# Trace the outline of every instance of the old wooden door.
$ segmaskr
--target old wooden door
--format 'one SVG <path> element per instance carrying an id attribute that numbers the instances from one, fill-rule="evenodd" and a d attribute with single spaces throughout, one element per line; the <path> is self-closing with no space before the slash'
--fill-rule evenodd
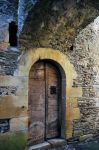
<path id="1" fill-rule="evenodd" d="M 35 63 L 31 69 L 30 71 L 29 78 L 29 142 L 32 142 L 30 143 L 35 144 L 40 143 L 48 139 L 58 137 L 60 136 L 60 130 L 59 105 L 59 94 L 60 89 L 59 84 L 59 75 L 57 69 L 51 64 L 47 62 L 43 61 L 38 61 L 40 62 Z"/>

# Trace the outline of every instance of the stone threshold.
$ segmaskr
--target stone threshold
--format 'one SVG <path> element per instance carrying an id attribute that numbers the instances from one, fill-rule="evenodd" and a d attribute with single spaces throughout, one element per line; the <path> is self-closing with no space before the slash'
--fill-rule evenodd
<path id="1" fill-rule="evenodd" d="M 43 143 L 39 144 L 29 147 L 29 149 L 27 150 L 47 150 L 53 148 L 62 147 L 66 145 L 66 140 L 62 139 L 51 139 L 47 141 L 46 141 Z"/>

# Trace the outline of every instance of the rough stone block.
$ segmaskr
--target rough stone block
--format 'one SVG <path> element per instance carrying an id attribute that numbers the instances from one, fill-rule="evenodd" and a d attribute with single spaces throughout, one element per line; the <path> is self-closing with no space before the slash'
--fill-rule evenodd
<path id="1" fill-rule="evenodd" d="M 71 107 L 73 108 L 77 108 L 78 106 L 78 100 L 75 98 L 71 98 Z"/>
<path id="2" fill-rule="evenodd" d="M 1 119 L 6 118 L 10 118 L 14 117 L 25 116 L 27 115 L 28 101 L 27 96 L 2 96 L 4 97 L 0 97 L 0 117 Z"/>
<path id="3" fill-rule="evenodd" d="M 73 134 L 74 137 L 79 137 L 83 135 L 83 132 L 80 130 L 75 130 Z"/>
<path id="4" fill-rule="evenodd" d="M 87 140 L 91 140 L 93 138 L 93 134 L 87 134 L 89 135 L 84 135 L 79 138 L 79 139 L 81 142 Z"/>
<path id="5" fill-rule="evenodd" d="M 19 132 L 22 131 L 26 132 L 28 128 L 28 117 L 21 117 L 17 118 L 12 118 L 10 121 L 10 131 L 13 132 L 17 132 L 15 131 Z"/>
<path id="6" fill-rule="evenodd" d="M 66 144 L 66 140 L 62 139 L 57 139 L 59 138 L 55 139 L 48 140 L 49 144 L 50 142 L 51 148 L 57 147 L 61 147 L 65 145 Z"/>
<path id="7" fill-rule="evenodd" d="M 72 88 L 71 93 L 71 97 L 82 97 L 82 87 L 77 87 L 79 88 Z"/>
<path id="8" fill-rule="evenodd" d="M 73 120 L 80 119 L 80 109 L 78 108 L 73 108 L 72 111 Z"/>
<path id="9" fill-rule="evenodd" d="M 73 131 L 72 121 L 68 120 L 66 120 L 66 138 L 68 139 L 72 137 Z"/>
<path id="10" fill-rule="evenodd" d="M 17 76 L 0 76 L 0 86 L 13 86 L 13 85 L 17 87 L 22 87 L 20 88 L 24 87 L 22 88 L 28 88 L 28 77 L 24 77 L 23 75 L 23 77 Z"/>

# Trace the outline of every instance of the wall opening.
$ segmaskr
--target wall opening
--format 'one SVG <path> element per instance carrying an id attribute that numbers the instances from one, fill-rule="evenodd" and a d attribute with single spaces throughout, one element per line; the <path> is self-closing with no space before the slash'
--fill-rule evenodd
<path id="1" fill-rule="evenodd" d="M 15 22 L 13 20 L 10 24 L 9 22 L 9 40 L 10 46 L 16 47 L 17 45 L 17 34 L 18 28 Z"/>
<path id="2" fill-rule="evenodd" d="M 0 119 L 0 133 L 5 133 L 9 131 L 10 129 L 10 119 Z"/>

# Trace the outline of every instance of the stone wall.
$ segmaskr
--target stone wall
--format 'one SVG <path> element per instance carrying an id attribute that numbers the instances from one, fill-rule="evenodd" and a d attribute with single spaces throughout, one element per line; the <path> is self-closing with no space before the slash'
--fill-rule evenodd
<path id="1" fill-rule="evenodd" d="M 91 133 L 94 134 L 98 134 L 99 130 L 99 125 L 98 127 L 99 121 L 99 80 L 98 82 L 99 76 L 99 17 L 97 17 L 94 21 L 94 22 L 89 25 L 79 33 L 79 34 L 75 40 L 75 46 L 74 50 L 73 55 L 75 58 L 74 63 L 77 73 L 78 71 L 78 76 L 76 80 L 74 82 L 75 86 L 82 86 L 83 91 L 83 95 L 82 98 L 78 98 L 79 106 L 79 107 L 81 111 L 81 118 L 79 122 L 77 121 L 74 122 L 74 128 L 79 131 L 82 131 L 83 134 L 87 134 Z M 74 134 L 78 133 L 74 131 Z"/>
<path id="2" fill-rule="evenodd" d="M 16 52 L 12 49 L 14 48 L 3 48 L 5 49 L 0 49 L 0 148 L 1 150 L 5 149 L 9 149 L 9 150 L 13 149 L 14 150 L 18 149 L 22 150 L 25 147 L 27 139 L 27 133 L 26 135 L 27 129 L 28 120 L 27 113 L 27 108 L 28 104 L 27 97 L 27 91 L 25 87 L 27 84 L 25 77 L 22 77 L 14 76 L 14 73 L 18 66 L 18 61 L 20 54 L 19 52 Z"/>
<path id="3" fill-rule="evenodd" d="M 0 9 L 0 119 L 10 119 L 10 133 L 19 132 L 27 132 L 28 126 L 28 79 L 29 67 L 36 61 L 40 58 L 51 58 L 55 59 L 60 62 L 64 68 L 64 62 L 71 65 L 65 65 L 66 74 L 68 77 L 67 83 L 69 83 L 66 90 L 67 94 L 66 103 L 66 132 L 67 138 L 75 137 L 79 137 L 86 134 L 93 134 L 95 135 L 99 133 L 99 81 L 99 32 L 99 18 L 95 19 L 99 14 L 99 12 L 94 0 L 94 3 L 88 3 L 85 1 L 78 4 L 75 0 L 67 1 L 47 1 L 45 0 L 41 3 L 37 3 L 27 18 L 22 32 L 19 39 L 20 45 L 19 53 L 17 49 L 9 47 L 9 36 L 8 29 L 9 23 L 13 20 L 17 21 L 17 5 L 18 4 L 14 5 L 15 1 L 12 2 L 11 0 L 5 2 L 2 0 L 2 7 L 7 9 Z M 58 57 L 58 52 L 65 57 L 64 61 Z M 95 22 L 89 23 L 94 20 Z M 43 49 L 37 49 L 35 48 L 42 48 Z M 63 54 L 59 52 L 60 50 Z"/>

